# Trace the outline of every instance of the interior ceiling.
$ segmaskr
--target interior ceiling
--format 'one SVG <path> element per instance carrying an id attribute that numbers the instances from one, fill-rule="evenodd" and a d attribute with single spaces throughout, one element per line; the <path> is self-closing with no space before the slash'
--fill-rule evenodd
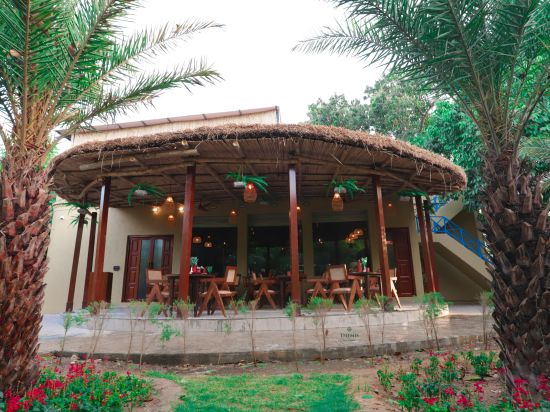
<path id="1" fill-rule="evenodd" d="M 54 188 L 58 195 L 70 201 L 86 201 L 98 206 L 102 178 L 108 176 L 112 177 L 111 196 L 111 207 L 128 207 L 127 197 L 132 186 L 141 182 L 156 186 L 179 202 L 183 201 L 187 166 L 196 165 L 196 202 L 230 201 L 242 202 L 243 189 L 236 188 L 224 177 L 229 173 L 241 170 L 248 175 L 264 176 L 268 184 L 268 195 L 258 191 L 259 199 L 272 200 L 289 199 L 289 183 L 288 170 L 291 165 L 295 166 L 297 173 L 297 190 L 299 199 L 332 196 L 327 184 L 335 178 L 355 178 L 367 192 L 359 194 L 357 198 L 374 197 L 372 176 L 380 176 L 384 196 L 406 189 L 422 190 L 431 194 L 457 190 L 456 186 L 451 185 L 452 178 L 449 172 L 408 157 L 402 157 L 383 151 L 375 151 L 355 146 L 311 139 L 260 138 L 236 140 L 222 139 L 195 141 L 185 140 L 178 146 L 173 145 L 169 148 L 164 146 L 118 150 L 103 150 L 95 152 L 75 153 L 57 163 L 54 175 Z M 140 198 L 140 203 L 159 203 L 153 197 Z"/>

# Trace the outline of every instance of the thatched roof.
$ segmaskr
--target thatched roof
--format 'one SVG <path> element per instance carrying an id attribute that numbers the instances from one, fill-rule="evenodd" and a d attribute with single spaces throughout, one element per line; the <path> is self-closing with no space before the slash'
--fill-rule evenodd
<path id="1" fill-rule="evenodd" d="M 89 202 L 97 204 L 100 179 L 105 176 L 113 176 L 111 193 L 113 206 L 126 206 L 126 197 L 129 190 L 135 183 L 149 183 L 172 195 L 180 202 L 183 197 L 186 166 L 192 164 L 197 166 L 196 190 L 198 199 L 217 200 L 240 199 L 241 192 L 224 179 L 226 174 L 243 168 L 245 174 L 265 176 L 269 184 L 270 197 L 288 197 L 288 164 L 296 164 L 298 176 L 298 197 L 327 197 L 327 185 L 334 177 L 355 178 L 367 189 L 366 196 L 372 195 L 371 176 L 380 175 L 385 194 L 392 194 L 400 190 L 409 189 L 423 190 L 431 194 L 462 190 L 466 185 L 466 177 L 462 169 L 443 157 L 401 141 L 380 135 L 353 131 L 341 128 L 306 125 L 227 125 L 219 127 L 207 127 L 178 132 L 86 143 L 74 147 L 53 158 L 52 165 L 55 192 L 66 200 L 82 200 L 86 197 Z"/>

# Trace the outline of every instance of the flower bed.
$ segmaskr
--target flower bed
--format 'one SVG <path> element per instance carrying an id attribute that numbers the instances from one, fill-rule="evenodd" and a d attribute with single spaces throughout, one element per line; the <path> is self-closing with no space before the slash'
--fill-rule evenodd
<path id="1" fill-rule="evenodd" d="M 495 361 L 495 354 L 482 352 L 478 354 L 469 352 L 458 355 L 446 353 L 440 354 L 432 354 L 426 361 L 416 358 L 410 366 L 409 370 L 391 371 L 388 366 L 378 370 L 378 379 L 383 388 L 402 409 L 408 411 L 480 411 L 550 411 L 550 393 L 549 378 L 542 376 L 538 378 L 537 394 L 531 394 L 527 389 L 527 381 L 516 378 L 514 391 L 512 396 L 502 396 L 496 399 L 486 399 L 485 389 L 487 384 L 486 377 L 495 374 L 503 374 L 505 371 L 499 361 Z M 478 376 L 468 376 L 467 373 L 470 369 Z"/>
<path id="2" fill-rule="evenodd" d="M 97 369 L 93 360 L 86 363 L 72 363 L 65 373 L 58 368 L 43 368 L 38 382 L 29 390 L 21 396 L 8 390 L 4 394 L 0 391 L 0 411 L 12 412 L 27 411 L 95 411 L 99 410 L 120 411 L 127 407 L 139 405 L 151 396 L 152 388 L 148 381 L 137 377 L 129 373 L 122 375 L 112 372 L 103 372 Z"/>

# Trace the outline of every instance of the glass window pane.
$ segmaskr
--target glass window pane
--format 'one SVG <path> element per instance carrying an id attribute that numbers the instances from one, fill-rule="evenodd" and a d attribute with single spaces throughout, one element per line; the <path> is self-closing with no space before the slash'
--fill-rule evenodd
<path id="1" fill-rule="evenodd" d="M 162 269 L 162 263 L 164 243 L 164 239 L 155 239 L 154 242 L 153 260 L 152 264 L 152 268 L 155 269 Z"/>
<path id="2" fill-rule="evenodd" d="M 146 276 L 146 271 L 148 267 L 149 261 L 149 257 L 151 242 L 149 239 L 144 239 L 141 243 L 140 268 L 139 266 L 138 296 L 138 299 L 145 299 L 147 291 Z"/>

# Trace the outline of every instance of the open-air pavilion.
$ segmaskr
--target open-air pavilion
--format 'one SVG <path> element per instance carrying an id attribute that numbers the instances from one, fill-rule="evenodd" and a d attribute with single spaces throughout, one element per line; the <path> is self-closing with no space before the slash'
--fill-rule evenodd
<path id="1" fill-rule="evenodd" d="M 267 193 L 259 192 L 257 202 L 264 205 L 256 220 L 269 219 L 271 204 L 286 205 L 288 230 L 290 294 L 295 302 L 303 301 L 299 272 L 304 271 L 308 277 L 318 273 L 309 273 L 313 265 L 311 222 L 301 222 L 301 205 L 330 205 L 334 195 L 328 184 L 335 179 L 354 178 L 365 192 L 357 193 L 353 201 L 356 210 L 372 205 L 376 222 L 368 227 L 370 239 L 377 240 L 370 250 L 378 250 L 372 261 L 378 263 L 385 294 L 390 295 L 390 272 L 384 211 L 384 199 L 394 199 L 397 193 L 407 191 L 415 200 L 422 251 L 423 270 L 427 279 L 427 290 L 438 290 L 429 218 L 425 219 L 430 195 L 447 193 L 463 189 L 467 183 L 463 170 L 443 157 L 386 136 L 337 128 L 305 125 L 228 125 L 217 127 L 205 127 L 192 130 L 85 143 L 67 150 L 53 160 L 54 189 L 59 196 L 69 201 L 86 202 L 99 207 L 99 215 L 92 214 L 92 227 L 98 219 L 97 235 L 91 230 L 85 285 L 85 301 L 106 300 L 108 291 L 105 263 L 106 250 L 111 247 L 107 233 L 110 208 L 128 208 L 128 192 L 138 184 L 152 185 L 173 198 L 174 204 L 182 206 L 180 249 L 175 251 L 179 258 L 179 277 L 178 296 L 185 300 L 189 295 L 189 277 L 194 240 L 194 220 L 198 209 L 207 210 L 204 203 L 227 205 L 230 220 L 247 208 L 255 206 L 243 200 L 243 187 L 226 178 L 227 174 L 238 172 L 251 176 L 263 176 L 268 184 Z M 162 207 L 157 197 L 145 196 L 137 202 L 142 207 Z M 248 274 L 250 262 L 238 258 L 243 255 L 236 252 L 236 265 L 243 276 Z M 68 304 L 73 302 L 76 268 L 71 275 Z M 125 286 L 122 301 L 131 299 Z M 329 212 L 336 216 L 342 213 L 333 207 Z M 237 248 L 246 247 L 239 236 Z M 342 194 L 347 206 L 351 199 Z M 250 236 L 249 229 L 245 224 L 244 230 Z M 175 215 L 168 215 L 177 224 Z M 125 272 L 125 283 L 129 274 Z"/>

